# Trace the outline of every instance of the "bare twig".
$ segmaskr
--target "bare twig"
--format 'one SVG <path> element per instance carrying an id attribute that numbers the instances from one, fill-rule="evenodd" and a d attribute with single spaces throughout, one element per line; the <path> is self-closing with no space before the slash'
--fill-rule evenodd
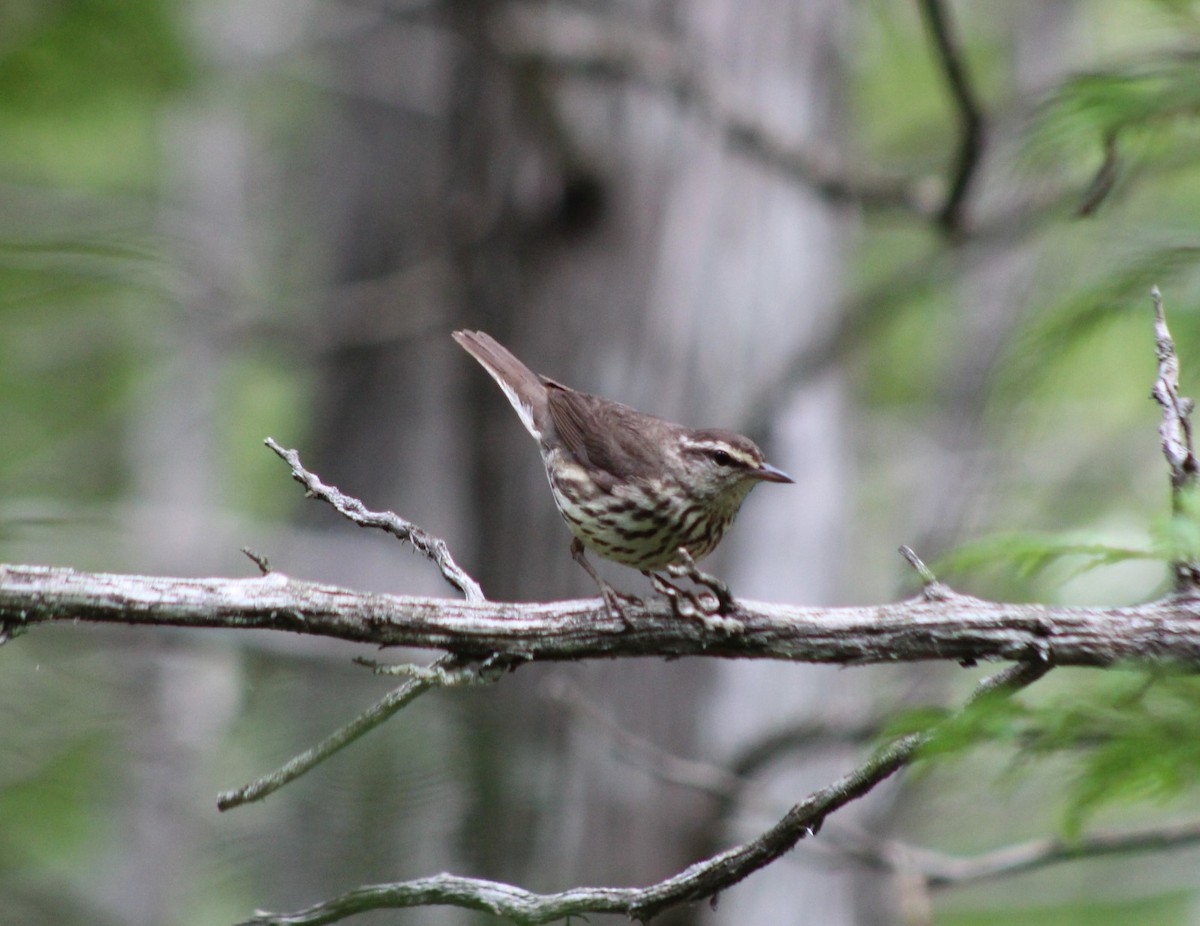
<path id="1" fill-rule="evenodd" d="M 1200 821 L 1188 821 L 1127 830 L 1098 832 L 1069 841 L 1053 838 L 1035 840 L 986 853 L 974 858 L 960 860 L 938 871 L 927 874 L 931 887 L 944 887 L 1008 876 L 1053 864 L 1086 858 L 1137 852 L 1160 851 L 1200 842 Z"/>
<path id="2" fill-rule="evenodd" d="M 391 512 L 377 512 L 369 510 L 358 499 L 345 495 L 335 487 L 324 484 L 317 476 L 303 467 L 297 451 L 283 448 L 272 438 L 268 437 L 263 442 L 291 467 L 293 478 L 305 487 L 307 496 L 317 498 L 330 504 L 342 515 L 362 527 L 381 529 L 403 541 L 409 542 L 419 552 L 437 565 L 448 582 L 462 593 L 469 602 L 480 602 L 485 600 L 482 590 L 476 581 L 454 561 L 444 541 L 429 534 L 416 525 Z"/>
<path id="3" fill-rule="evenodd" d="M 912 548 L 905 544 L 900 546 L 899 551 L 904 558 L 914 570 L 922 582 L 922 593 L 927 600 L 934 601 L 944 601 L 950 599 L 955 593 L 947 586 L 938 580 L 932 571 L 915 552 Z"/>
<path id="4" fill-rule="evenodd" d="M 1194 451 L 1190 417 L 1194 407 L 1194 401 L 1179 394 L 1179 363 L 1173 339 L 1167 326 L 1161 293 L 1156 285 L 1151 291 L 1155 315 L 1154 327 L 1158 365 L 1157 375 L 1152 391 L 1152 396 L 1162 408 L 1162 418 L 1159 429 L 1161 446 L 1169 468 L 1173 511 L 1177 514 L 1183 511 L 1186 495 L 1195 489 L 1198 467 Z M 1177 592 L 1195 590 L 1200 584 L 1200 565 L 1192 562 L 1176 562 L 1172 564 Z"/>
<path id="5" fill-rule="evenodd" d="M 806 750 L 840 748 L 867 742 L 878 736 L 881 730 L 881 722 L 868 720 L 863 722 L 841 724 L 817 722 L 801 723 L 774 731 L 750 744 L 734 756 L 730 764 L 730 770 L 741 778 L 749 778 L 794 753 Z"/>
<path id="6" fill-rule="evenodd" d="M 961 50 L 953 33 L 948 13 L 940 0 L 919 0 L 919 5 L 931 38 L 938 62 L 943 72 L 957 111 L 958 121 L 958 143 L 954 159 L 951 181 L 943 204 L 938 212 L 937 221 L 946 232 L 955 233 L 962 231 L 964 209 L 969 188 L 977 170 L 984 147 L 984 118 L 965 64 Z"/>
<path id="7" fill-rule="evenodd" d="M 444 874 L 420 880 L 368 886 L 292 914 L 259 913 L 244 926 L 309 926 L 333 922 L 367 910 L 432 905 L 449 905 L 489 912 L 529 926 L 587 913 L 619 913 L 645 922 L 670 907 L 708 899 L 779 858 L 804 838 L 815 834 L 829 814 L 862 796 L 907 764 L 933 733 L 913 733 L 889 744 L 854 770 L 792 807 L 777 824 L 756 838 L 696 864 L 656 884 L 643 888 L 581 887 L 554 894 L 537 894 L 512 885 Z M 968 706 L 987 694 L 1010 693 L 1031 684 L 1048 671 L 1047 664 L 1029 663 L 1013 665 L 982 682 L 968 701 Z"/>
<path id="8" fill-rule="evenodd" d="M 270 574 L 272 570 L 269 561 L 264 555 L 260 554 L 248 547 L 243 547 L 240 551 L 256 565 L 262 575 L 266 575 Z"/>
<path id="9" fill-rule="evenodd" d="M 1161 293 L 1156 285 L 1151 291 L 1155 314 L 1154 326 L 1158 372 L 1151 396 L 1163 407 L 1163 419 L 1159 429 L 1163 451 L 1169 465 L 1173 492 L 1177 500 L 1182 491 L 1194 485 L 1198 468 L 1193 448 L 1190 418 L 1195 403 L 1190 399 L 1179 395 L 1179 363 L 1173 339 L 1167 326 Z"/>
<path id="10" fill-rule="evenodd" d="M 420 695 L 437 688 L 453 687 L 496 680 L 496 674 L 484 672 L 482 667 L 469 666 L 467 660 L 457 656 L 444 656 L 428 667 L 407 666 L 409 679 L 374 705 L 319 743 L 300 754 L 278 769 L 234 790 L 218 794 L 217 807 L 222 811 L 262 799 L 308 771 L 384 722 Z"/>
<path id="11" fill-rule="evenodd" d="M 575 682 L 562 677 L 550 679 L 543 689 L 548 697 L 565 706 L 577 717 L 596 729 L 641 769 L 665 782 L 709 794 L 724 800 L 735 800 L 749 781 L 732 770 L 712 763 L 688 758 L 672 753 L 653 742 L 632 732 L 595 706 Z"/>
<path id="12" fill-rule="evenodd" d="M 837 856 L 915 879 L 921 890 L 941 889 L 1012 876 L 1055 864 L 1108 855 L 1167 850 L 1200 843 L 1200 819 L 1130 829 L 1095 832 L 1069 841 L 1056 838 L 1035 839 L 968 857 L 956 856 L 841 826 L 829 830 L 826 839 Z M 764 764 L 758 757 L 778 758 L 776 748 L 756 748 L 754 759 L 741 758 L 730 767 L 676 755 L 620 726 L 613 718 L 595 708 L 576 685 L 563 678 L 555 679 L 546 692 L 582 719 L 598 728 L 641 770 L 662 781 L 713 796 L 726 806 L 741 804 L 758 808 L 762 812 L 780 812 L 778 808 L 754 799 L 752 773 Z M 869 735 L 866 728 L 834 731 L 825 726 L 798 728 L 780 741 L 790 749 L 798 744 L 810 745 L 817 740 L 831 740 L 839 743 L 860 742 Z"/>
<path id="13" fill-rule="evenodd" d="M 828 724 L 812 723 L 780 730 L 754 743 L 733 758 L 728 766 L 675 754 L 625 728 L 612 717 L 596 708 L 578 685 L 563 677 L 555 677 L 545 687 L 546 694 L 569 709 L 580 720 L 598 729 L 631 765 L 663 782 L 706 794 L 716 799 L 719 805 L 713 819 L 726 819 L 735 806 L 752 807 L 765 814 L 782 813 L 781 802 L 757 800 L 753 793 L 754 775 L 786 756 L 805 749 L 860 744 L 879 734 L 879 724 L 837 727 Z"/>

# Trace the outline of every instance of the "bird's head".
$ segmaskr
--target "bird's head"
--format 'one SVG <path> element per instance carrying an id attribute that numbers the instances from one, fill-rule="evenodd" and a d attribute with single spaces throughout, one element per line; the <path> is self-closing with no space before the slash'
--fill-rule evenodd
<path id="1" fill-rule="evenodd" d="M 705 498 L 716 499 L 736 507 L 758 482 L 793 483 L 792 479 L 781 470 L 767 463 L 761 450 L 753 441 L 742 435 L 727 431 L 709 429 L 687 431 L 680 436 L 679 457 L 688 482 L 694 491 Z"/>

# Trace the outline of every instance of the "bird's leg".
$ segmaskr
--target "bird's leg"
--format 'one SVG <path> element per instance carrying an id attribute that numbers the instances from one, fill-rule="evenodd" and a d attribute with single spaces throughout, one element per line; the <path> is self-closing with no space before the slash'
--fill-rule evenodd
<path id="1" fill-rule="evenodd" d="M 632 629 L 633 625 L 625 611 L 625 604 L 631 604 L 637 601 L 635 597 L 622 594 L 600 576 L 585 555 L 585 549 L 582 543 L 578 538 L 573 538 L 570 549 L 572 557 L 588 574 L 599 588 L 606 606 L 610 613 L 619 618 L 627 630 Z"/>

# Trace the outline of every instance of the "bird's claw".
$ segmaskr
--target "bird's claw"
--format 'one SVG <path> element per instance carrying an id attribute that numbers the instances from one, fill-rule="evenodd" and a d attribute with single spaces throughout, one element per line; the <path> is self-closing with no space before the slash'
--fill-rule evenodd
<path id="1" fill-rule="evenodd" d="M 625 630 L 633 630 L 634 624 L 628 616 L 625 609 L 627 605 L 642 604 L 642 599 L 619 592 L 608 583 L 604 582 L 599 585 L 607 611 L 614 617 L 620 620 Z"/>
<path id="2" fill-rule="evenodd" d="M 669 567 L 668 570 L 673 577 L 686 577 L 702 586 L 702 591 L 683 588 L 656 573 L 647 573 L 655 591 L 668 599 L 674 616 L 697 621 L 701 624 L 705 631 L 725 636 L 735 635 L 744 632 L 744 623 L 728 615 L 733 606 L 733 599 L 727 585 L 714 577 L 698 570 L 689 554 L 683 565 Z"/>
<path id="3" fill-rule="evenodd" d="M 673 577 L 686 578 L 708 591 L 715 603 L 715 607 L 705 608 L 705 613 L 726 616 L 734 610 L 734 598 L 728 585 L 714 575 L 701 571 L 686 548 L 681 547 L 678 551 L 680 562 L 668 567 L 668 571 Z"/>

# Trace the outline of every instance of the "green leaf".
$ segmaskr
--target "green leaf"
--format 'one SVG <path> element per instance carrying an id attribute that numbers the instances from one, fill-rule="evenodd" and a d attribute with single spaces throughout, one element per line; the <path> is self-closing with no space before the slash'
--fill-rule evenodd
<path id="1" fill-rule="evenodd" d="M 1011 533 L 981 539 L 961 546 L 939 560 L 935 570 L 938 574 L 962 573 L 1003 564 L 1012 568 L 1019 578 L 1029 579 L 1065 559 L 1075 559 L 1070 577 L 1095 568 L 1132 560 L 1152 560 L 1164 558 L 1159 550 L 1110 545 L 1081 535 L 1074 536 L 1027 533 Z"/>
<path id="2" fill-rule="evenodd" d="M 1167 143 L 1163 136 L 1172 129 L 1188 130 L 1187 121 L 1200 112 L 1200 59 L 1193 51 L 1159 55 L 1147 60 L 1076 76 L 1062 83 L 1045 102 L 1037 115 L 1028 153 L 1036 160 L 1047 162 L 1078 157 L 1097 147 L 1103 139 L 1111 137 L 1126 139 L 1133 133 L 1141 144 L 1159 146 Z"/>

